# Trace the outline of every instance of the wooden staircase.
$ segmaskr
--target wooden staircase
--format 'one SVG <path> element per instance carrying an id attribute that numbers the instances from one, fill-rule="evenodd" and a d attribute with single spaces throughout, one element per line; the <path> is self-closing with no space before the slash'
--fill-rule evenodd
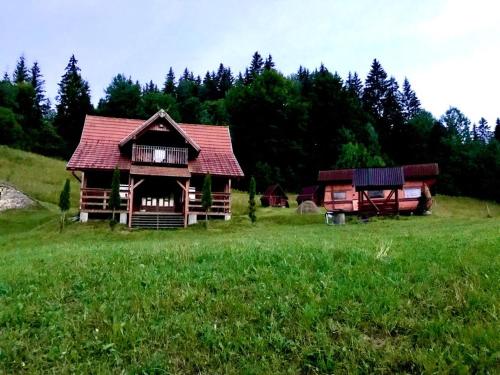
<path id="1" fill-rule="evenodd" d="M 183 214 L 171 214 L 143 213 L 133 213 L 132 218 L 131 226 L 134 228 L 162 229 L 175 228 L 179 228 L 184 227 L 184 219 Z"/>

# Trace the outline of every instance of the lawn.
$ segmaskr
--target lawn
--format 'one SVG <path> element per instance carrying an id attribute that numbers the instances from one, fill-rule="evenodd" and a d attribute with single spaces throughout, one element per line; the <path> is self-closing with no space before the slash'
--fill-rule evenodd
<path id="1" fill-rule="evenodd" d="M 238 192 L 234 198 L 234 217 L 230 222 L 212 221 L 207 231 L 201 225 L 179 230 L 154 231 L 118 229 L 112 232 L 106 222 L 72 223 L 59 235 L 57 213 L 44 208 L 0 214 L 0 373 L 136 373 L 153 374 L 182 373 L 498 373 L 500 357 L 499 323 L 500 235 L 500 206 L 490 203 L 487 218 L 486 203 L 471 199 L 439 196 L 432 216 L 378 219 L 362 224 L 353 219 L 343 226 L 326 226 L 321 215 L 299 216 L 291 209 L 258 208 L 258 223 L 251 225 L 245 215 L 246 196 Z"/>

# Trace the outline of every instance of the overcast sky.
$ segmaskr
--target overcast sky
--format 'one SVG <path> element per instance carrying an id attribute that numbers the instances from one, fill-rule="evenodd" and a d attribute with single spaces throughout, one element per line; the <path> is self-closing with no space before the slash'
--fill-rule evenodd
<path id="1" fill-rule="evenodd" d="M 11 74 L 20 55 L 24 54 L 29 64 L 37 59 L 45 76 L 47 93 L 53 103 L 61 76 L 71 54 L 75 54 L 84 77 L 90 84 L 93 103 L 97 102 L 114 75 L 122 72 L 143 83 L 151 79 L 161 86 L 170 65 L 178 77 L 186 66 L 202 77 L 207 70 L 215 70 L 221 61 L 235 72 L 242 71 L 249 63 L 252 54 L 257 50 L 263 55 L 272 54 L 278 70 L 287 75 L 293 73 L 302 65 L 312 70 L 321 64 L 345 77 L 349 71 L 357 71 L 364 81 L 373 58 L 378 59 L 388 74 L 395 76 L 399 83 L 407 76 L 425 108 L 439 118 L 450 106 L 457 106 L 475 123 L 483 115 L 492 126 L 500 114 L 500 6 L 496 0 L 418 0 L 319 1 L 315 0 L 259 1 L 125 0 L 121 1 L 79 0 L 10 1 L 0 0 L 0 73 L 7 71 Z"/>

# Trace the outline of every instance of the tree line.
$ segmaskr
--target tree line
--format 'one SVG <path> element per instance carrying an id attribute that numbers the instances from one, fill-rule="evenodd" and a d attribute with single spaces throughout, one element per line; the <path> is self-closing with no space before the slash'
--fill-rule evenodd
<path id="1" fill-rule="evenodd" d="M 410 163 L 438 162 L 440 166 L 438 192 L 455 195 L 465 195 L 500 200 L 500 119 L 496 119 L 494 131 L 483 117 L 473 124 L 458 108 L 451 107 L 438 119 L 423 108 L 408 79 L 400 86 L 395 78 L 388 75 L 378 60 L 374 59 L 364 82 L 355 71 L 343 78 L 323 65 L 313 70 L 300 66 L 295 74 L 285 76 L 277 70 L 271 55 L 265 58 L 255 51 L 248 67 L 237 75 L 222 63 L 214 71 L 207 71 L 203 78 L 186 68 L 178 78 L 171 67 L 166 74 L 164 82 L 159 86 L 152 81 L 143 84 L 122 73 L 114 76 L 94 109 L 91 100 L 89 83 L 83 79 L 75 57 L 71 56 L 60 82 L 54 108 L 45 94 L 44 82 L 38 62 L 28 68 L 24 55 L 20 57 L 12 74 L 5 73 L 0 84 L 0 143 L 51 156 L 69 158 L 78 143 L 86 114 L 146 119 L 162 107 L 177 121 L 187 123 L 222 124 L 230 126 L 235 153 L 248 179 L 238 183 L 245 188 L 251 175 L 255 177 L 259 191 L 273 183 L 279 183 L 288 190 L 299 190 L 301 186 L 314 184 L 320 169 L 400 165 Z"/>

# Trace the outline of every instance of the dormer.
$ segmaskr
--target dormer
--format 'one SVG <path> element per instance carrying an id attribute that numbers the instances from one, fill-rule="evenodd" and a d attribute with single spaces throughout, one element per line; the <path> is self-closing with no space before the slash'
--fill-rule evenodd
<path id="1" fill-rule="evenodd" d="M 189 160 L 196 159 L 200 151 L 200 147 L 194 141 L 164 110 L 160 110 L 154 115 L 131 133 L 120 142 L 119 146 L 122 153 L 128 155 L 131 159 L 132 164 L 178 165 L 187 165 Z"/>

